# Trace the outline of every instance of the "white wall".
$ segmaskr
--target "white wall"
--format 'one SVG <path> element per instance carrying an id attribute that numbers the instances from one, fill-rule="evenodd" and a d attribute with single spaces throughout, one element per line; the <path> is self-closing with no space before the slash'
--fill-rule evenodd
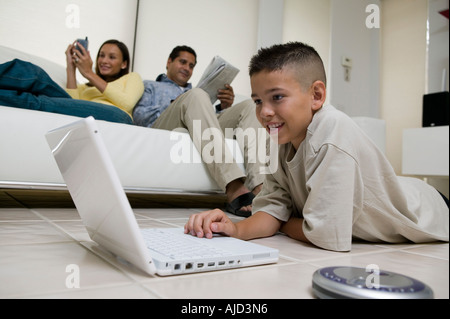
<path id="1" fill-rule="evenodd" d="M 387 137 L 386 154 L 397 174 L 401 174 L 402 152 L 402 138 L 404 129 L 409 128 L 420 127 L 422 118 L 422 97 L 425 92 L 426 56 L 427 6 L 428 0 L 382 0 L 382 16 L 381 35 L 382 39 L 381 90 L 381 116 L 386 122 L 386 133 Z"/>
<path id="2" fill-rule="evenodd" d="M 449 9 L 449 0 L 428 0 L 428 41 L 426 63 L 427 72 L 425 93 L 432 93 L 444 91 L 449 91 L 449 20 L 438 12 Z M 446 196 L 449 197 L 449 177 L 428 177 L 428 182 Z"/>
<path id="3" fill-rule="evenodd" d="M 331 4 L 330 0 L 285 0 L 284 10 L 283 33 L 283 42 L 296 41 L 303 42 L 315 48 L 321 57 L 323 61 L 328 77 L 331 69 L 330 62 L 331 27 Z M 332 87 L 332 83 L 328 83 L 328 91 Z"/>
<path id="4" fill-rule="evenodd" d="M 283 26 L 284 10 L 284 0 L 259 0 L 258 28 L 257 48 L 259 49 L 281 43 L 283 39 L 283 32 L 284 24 Z"/>
<path id="5" fill-rule="evenodd" d="M 427 84 L 426 93 L 432 93 L 449 90 L 449 19 L 446 18 L 439 13 L 441 11 L 449 8 L 449 0 L 429 0 L 428 20 L 429 26 L 428 34 L 429 39 L 428 44 L 427 71 Z M 444 88 L 442 85 L 444 81 Z M 443 81 L 443 77 L 446 79 Z"/>
<path id="6" fill-rule="evenodd" d="M 0 44 L 45 58 L 65 66 L 65 51 L 68 45 L 78 38 L 89 37 L 91 55 L 94 60 L 100 46 L 107 39 L 117 39 L 124 42 L 132 53 L 135 23 L 136 0 L 0 0 Z"/>
<path id="7" fill-rule="evenodd" d="M 332 67 L 329 74 L 329 79 L 331 84 L 330 103 L 350 116 L 366 116 L 380 118 L 379 99 L 379 85 L 380 79 L 379 75 L 380 65 L 379 57 L 380 49 L 380 31 L 381 23 L 377 28 L 375 19 L 381 16 L 379 0 L 331 0 L 331 59 L 330 63 Z M 345 69 L 342 65 L 342 57 L 349 57 L 352 62 L 348 80 L 345 79 Z M 369 8 L 367 13 L 366 8 L 370 5 L 375 5 L 375 9 Z M 369 20 L 369 24 L 365 23 Z"/>
<path id="8" fill-rule="evenodd" d="M 169 54 L 176 45 L 189 45 L 196 51 L 198 63 L 190 82 L 196 85 L 201 76 L 203 71 L 215 55 L 219 55 L 241 70 L 232 84 L 235 92 L 250 96 L 250 83 L 248 75 L 248 64 L 251 57 L 255 53 L 256 49 L 258 18 L 258 0 L 157 0 L 141 0 L 139 10 L 137 40 L 135 63 L 135 71 L 139 72 L 143 78 L 153 80 L 160 74 L 166 72 L 166 64 Z"/>
<path id="9" fill-rule="evenodd" d="M 283 42 L 296 40 L 311 44 L 319 51 L 328 70 L 329 67 L 330 17 L 330 0 L 166 0 L 141 0 L 139 9 L 137 41 L 134 70 L 140 73 L 144 79 L 154 79 L 159 74 L 165 72 L 165 67 L 168 56 L 173 47 L 179 44 L 186 44 L 192 46 L 198 54 L 198 64 L 191 81 L 196 84 L 206 66 L 214 55 L 219 54 L 237 66 L 241 71 L 233 83 L 236 92 L 250 96 L 250 82 L 247 74 L 249 60 L 256 52 L 259 45 L 269 45 L 275 42 Z M 64 51 L 73 40 L 80 37 L 89 36 L 91 53 L 94 57 L 102 42 L 111 38 L 116 38 L 126 43 L 132 55 L 137 0 L 0 0 L 0 44 L 43 57 L 65 66 Z M 74 26 L 74 7 L 79 13 L 79 25 Z M 271 37 L 265 31 L 282 24 Z"/>

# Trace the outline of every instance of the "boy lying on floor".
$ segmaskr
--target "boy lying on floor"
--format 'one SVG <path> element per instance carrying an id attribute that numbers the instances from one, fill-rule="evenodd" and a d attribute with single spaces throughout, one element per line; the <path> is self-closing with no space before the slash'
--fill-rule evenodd
<path id="1" fill-rule="evenodd" d="M 212 233 L 220 233 L 245 240 L 273 235 L 280 231 L 295 239 L 311 243 L 322 248 L 337 251 L 350 251 L 353 238 L 374 242 L 385 242 L 396 243 L 408 241 L 419 243 L 439 240 L 448 242 L 449 232 L 449 218 L 448 201 L 435 189 L 419 179 L 397 176 L 386 158 L 350 118 L 330 105 L 324 106 L 326 95 L 326 77 L 322 60 L 313 48 L 304 44 L 295 42 L 262 49 L 250 61 L 250 70 L 252 97 L 256 105 L 257 119 L 279 143 L 278 169 L 267 175 L 262 190 L 253 201 L 252 216 L 235 224 L 220 209 L 192 215 L 185 227 L 185 232 L 200 237 L 212 238 Z"/>

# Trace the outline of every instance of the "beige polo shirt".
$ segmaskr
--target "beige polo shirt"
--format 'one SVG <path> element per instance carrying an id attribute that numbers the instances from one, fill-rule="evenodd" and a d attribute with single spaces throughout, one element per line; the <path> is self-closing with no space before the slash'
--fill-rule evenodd
<path id="1" fill-rule="evenodd" d="M 349 117 L 329 104 L 317 112 L 308 128 L 307 136 L 297 151 L 289 144 L 279 146 L 278 169 L 267 176 L 262 190 L 253 203 L 253 212 L 263 211 L 285 222 L 292 216 L 304 218 L 303 229 L 305 236 L 314 244 L 325 249 L 340 251 L 347 251 L 351 249 L 352 237 L 375 242 L 385 242 L 396 243 L 408 241 L 417 242 L 426 242 L 439 240 L 448 241 L 449 235 L 449 210 L 441 196 L 435 189 L 419 179 L 397 176 L 385 156 Z"/>

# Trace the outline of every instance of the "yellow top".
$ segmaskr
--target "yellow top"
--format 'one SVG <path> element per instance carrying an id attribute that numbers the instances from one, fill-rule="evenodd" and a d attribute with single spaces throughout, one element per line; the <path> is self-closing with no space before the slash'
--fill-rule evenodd
<path id="1" fill-rule="evenodd" d="M 114 81 L 108 83 L 104 92 L 102 93 L 95 87 L 84 84 L 78 85 L 77 89 L 66 89 L 67 93 L 73 98 L 106 104 L 115 106 L 128 113 L 132 118 L 132 112 L 136 104 L 144 93 L 144 85 L 139 73 L 131 72 Z"/>

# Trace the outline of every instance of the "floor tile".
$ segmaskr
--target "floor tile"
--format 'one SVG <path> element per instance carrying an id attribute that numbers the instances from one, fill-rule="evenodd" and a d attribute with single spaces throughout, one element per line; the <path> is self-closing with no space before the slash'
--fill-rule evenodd
<path id="1" fill-rule="evenodd" d="M 26 208 L 1 208 L 0 211 L 0 222 L 5 221 L 9 221 L 28 220 L 41 220 L 41 218 L 37 216 L 33 212 Z"/>
<path id="2" fill-rule="evenodd" d="M 76 241 L 82 242 L 87 241 L 91 241 L 91 240 L 85 226 L 84 225 L 81 220 L 77 221 L 67 220 L 69 221 L 61 220 L 57 220 L 52 222 L 54 226 L 54 227 L 58 228 L 58 230 L 64 233 L 69 237 Z"/>
<path id="3" fill-rule="evenodd" d="M 367 243 L 363 244 L 359 243 L 353 243 L 351 252 L 338 252 L 321 249 L 311 244 L 304 243 L 290 238 L 282 234 L 279 234 L 275 236 L 254 240 L 254 242 L 274 248 L 278 249 L 281 255 L 300 261 L 304 262 L 325 259 L 332 259 L 344 256 L 370 252 L 387 251 L 387 248 L 382 247 L 378 247 L 372 244 Z"/>
<path id="4" fill-rule="evenodd" d="M 43 218 L 54 221 L 67 220 L 81 220 L 81 219 L 78 213 L 75 209 L 65 208 L 51 208 L 47 209 L 43 208 L 38 208 L 30 210 L 33 212 L 38 216 L 42 216 L 42 218 Z"/>
<path id="5" fill-rule="evenodd" d="M 254 240 L 253 242 L 279 249 L 280 255 L 279 262 L 275 264 L 239 269 L 165 277 L 148 275 L 127 262 L 113 255 L 91 240 L 76 209 L 72 208 L 0 208 L 0 298 L 147 298 L 208 299 L 215 298 L 226 299 L 235 298 L 240 299 L 315 298 L 312 289 L 312 274 L 321 267 L 341 265 L 364 267 L 370 264 L 378 265 L 380 269 L 397 272 L 421 280 L 432 288 L 436 298 L 449 298 L 449 243 L 416 244 L 408 243 L 391 245 L 391 244 L 355 242 L 350 252 L 334 252 L 321 249 L 292 239 L 282 234 Z M 205 209 L 185 208 L 163 208 L 145 209 L 134 209 L 138 225 L 143 228 L 158 227 L 183 227 L 191 214 L 201 212 Z M 67 287 L 74 283 L 66 280 L 76 273 L 66 272 L 66 267 L 75 265 L 79 268 L 80 287 Z M 230 218 L 235 222 L 243 219 L 230 214 Z"/>
<path id="6" fill-rule="evenodd" d="M 429 244 L 424 244 L 411 246 L 402 250 L 405 252 L 412 253 L 430 257 L 437 258 L 449 261 L 449 244 L 447 243 L 431 243 Z"/>
<path id="7" fill-rule="evenodd" d="M 145 217 L 155 219 L 181 218 L 185 218 L 187 219 L 196 211 L 189 209 L 179 209 L 181 208 L 173 209 L 167 209 L 163 208 L 165 209 L 135 209 L 133 210 L 137 217 Z"/>
<path id="8" fill-rule="evenodd" d="M 0 253 L 0 298 L 15 298 L 31 296 L 42 294 L 55 294 L 67 292 L 68 289 L 74 289 L 76 281 L 72 279 L 79 273 L 79 289 L 130 283 L 130 279 L 118 270 L 111 267 L 108 263 L 91 253 L 78 243 L 61 243 L 18 245 L 7 245 L 1 246 Z M 74 269 L 78 267 L 79 272 Z"/>
<path id="9" fill-rule="evenodd" d="M 29 244 L 49 243 L 58 242 L 64 242 L 71 241 L 71 238 L 70 238 L 45 221 L 29 221 L 5 222 L 0 224 L 0 246 L 6 245 Z"/>
<path id="10" fill-rule="evenodd" d="M 311 287 L 311 279 L 316 267 L 305 264 L 287 264 L 283 266 L 261 266 L 245 269 L 220 271 L 203 274 L 184 275 L 146 284 L 146 286 L 165 298 L 178 299 L 180 298 L 185 299 L 210 298 L 215 299 L 272 299 L 313 298 Z"/>
<path id="11" fill-rule="evenodd" d="M 138 284 L 126 284 L 124 285 L 118 285 L 114 286 L 78 289 L 77 288 L 67 289 L 65 291 L 46 294 L 40 294 L 33 296 L 28 296 L 28 298 L 43 299 L 99 299 L 97 298 L 106 299 L 156 299 L 160 297 Z"/>

